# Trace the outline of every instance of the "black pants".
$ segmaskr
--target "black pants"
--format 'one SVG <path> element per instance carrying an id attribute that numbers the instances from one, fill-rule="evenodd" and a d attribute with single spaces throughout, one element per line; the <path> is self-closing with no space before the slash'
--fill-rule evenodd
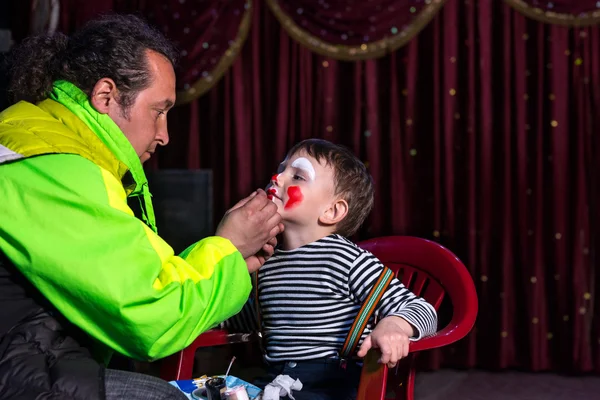
<path id="1" fill-rule="evenodd" d="M 269 383 L 278 375 L 287 375 L 302 382 L 303 386 L 302 391 L 293 391 L 292 394 L 296 400 L 353 400 L 356 398 L 358 386 L 360 378 L 361 366 L 354 362 L 347 363 L 346 368 L 342 368 L 337 360 L 330 358 L 306 361 L 271 363 L 268 368 L 268 375 L 256 382 L 256 385 L 263 388 Z"/>

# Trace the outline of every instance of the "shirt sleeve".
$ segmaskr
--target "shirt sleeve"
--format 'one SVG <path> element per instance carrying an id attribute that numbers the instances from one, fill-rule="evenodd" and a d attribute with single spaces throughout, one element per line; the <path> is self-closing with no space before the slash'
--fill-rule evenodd
<path id="1" fill-rule="evenodd" d="M 17 267 L 64 316 L 103 344 L 127 356 L 137 359 L 150 360 L 165 357 L 187 346 L 201 333 L 238 312 L 248 297 L 251 285 L 245 260 L 229 240 L 219 237 L 207 238 L 191 246 L 180 256 L 174 254 L 172 248 L 135 216 L 127 204 L 126 194 L 121 183 L 113 175 L 80 156 L 59 154 L 41 156 L 2 165 L 0 176 L 0 213 L 2 220 L 0 231 L 0 248 Z"/>
<path id="2" fill-rule="evenodd" d="M 410 340 L 417 340 L 433 334 L 437 331 L 437 314 L 433 306 L 424 299 L 417 296 L 408 289 L 397 279 L 393 278 L 388 288 L 382 297 L 374 313 L 379 319 L 389 316 L 397 316 L 403 318 L 415 328 L 415 336 Z M 350 279 L 349 288 L 351 295 L 362 305 L 383 270 L 384 266 L 375 256 L 368 252 L 362 252 L 356 259 L 350 272 Z"/>

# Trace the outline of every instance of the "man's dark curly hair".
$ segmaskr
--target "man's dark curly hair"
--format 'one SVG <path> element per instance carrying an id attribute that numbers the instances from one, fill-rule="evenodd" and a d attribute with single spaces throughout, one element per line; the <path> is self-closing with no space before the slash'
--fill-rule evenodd
<path id="1" fill-rule="evenodd" d="M 31 37 L 25 40 L 11 52 L 8 58 L 10 79 L 8 90 L 13 103 L 23 100 L 36 103 L 47 98 L 52 90 L 53 81 L 66 80 L 77 86 L 89 96 L 95 84 L 102 78 L 111 78 L 115 83 L 119 92 L 119 102 L 125 114 L 134 102 L 139 92 L 150 86 L 152 77 L 148 68 L 146 52 L 151 50 L 163 55 L 174 65 L 177 57 L 176 48 L 161 33 L 136 16 L 111 14 L 89 22 L 69 38 L 63 34 L 58 33 Z"/>
<path id="2" fill-rule="evenodd" d="M 334 181 L 335 195 L 345 200 L 348 204 L 349 209 L 345 218 L 337 224 L 335 233 L 348 237 L 356 233 L 371 211 L 374 203 L 374 186 L 373 181 L 363 162 L 354 155 L 348 148 L 320 139 L 307 139 L 296 144 L 287 154 L 286 159 L 302 151 L 315 159 L 320 163 L 324 162 L 334 170 Z"/>

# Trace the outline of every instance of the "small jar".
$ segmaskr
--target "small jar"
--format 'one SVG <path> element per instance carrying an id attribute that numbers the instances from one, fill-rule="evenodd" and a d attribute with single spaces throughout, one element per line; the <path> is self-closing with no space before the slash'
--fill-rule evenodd
<path id="1" fill-rule="evenodd" d="M 239 385 L 232 388 L 227 389 L 224 394 L 225 394 L 225 399 L 228 400 L 249 400 L 249 397 L 245 387 L 243 385 Z"/>
<path id="2" fill-rule="evenodd" d="M 208 379 L 205 384 L 207 397 L 208 400 L 221 400 L 225 399 L 224 394 L 226 390 L 226 383 L 224 378 L 218 377 L 213 377 L 215 378 Z"/>

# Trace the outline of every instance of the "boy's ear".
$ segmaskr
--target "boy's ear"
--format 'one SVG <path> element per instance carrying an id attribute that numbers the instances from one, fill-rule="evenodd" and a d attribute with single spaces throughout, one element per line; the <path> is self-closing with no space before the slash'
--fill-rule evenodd
<path id="1" fill-rule="evenodd" d="M 118 105 L 116 101 L 118 95 L 118 91 L 115 82 L 109 78 L 102 78 L 95 84 L 90 97 L 90 102 L 95 109 L 100 113 L 107 114 L 113 106 Z"/>
<path id="2" fill-rule="evenodd" d="M 346 216 L 348 212 L 348 203 L 343 199 L 337 199 L 323 212 L 319 218 L 319 222 L 326 225 L 334 225 L 338 223 L 343 220 Z"/>

